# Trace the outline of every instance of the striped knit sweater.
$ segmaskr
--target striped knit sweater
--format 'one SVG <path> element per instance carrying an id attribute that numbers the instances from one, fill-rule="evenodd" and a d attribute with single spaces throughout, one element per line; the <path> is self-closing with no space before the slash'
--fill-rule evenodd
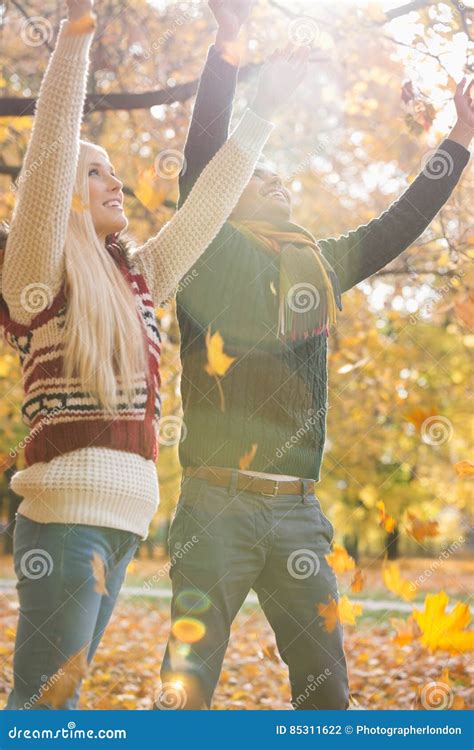
<path id="1" fill-rule="evenodd" d="M 96 400 L 85 395 L 79 382 L 61 377 L 61 355 L 64 345 L 63 329 L 67 302 L 64 277 L 64 244 L 72 199 L 92 33 L 71 36 L 69 23 L 63 20 L 55 49 L 41 86 L 33 130 L 18 183 L 19 188 L 0 281 L 0 320 L 8 342 L 19 352 L 25 393 L 22 409 L 23 420 L 31 429 L 25 452 L 27 468 L 14 474 L 10 487 L 24 498 L 18 512 L 36 521 L 99 525 L 131 531 L 145 538 L 158 502 L 156 468 L 158 419 L 160 415 L 159 374 L 160 339 L 153 308 L 170 295 L 187 269 L 196 261 L 222 227 L 246 185 L 273 126 L 248 109 L 237 128 L 200 177 L 185 206 L 161 231 L 132 253 L 130 264 L 111 243 L 107 248 L 132 287 L 148 338 L 150 370 L 148 379 L 138 377 L 132 410 L 119 405 L 116 418 L 107 418 Z M 35 315 L 35 294 L 47 289 L 49 305 Z M 44 144 L 57 145 L 44 156 Z"/>

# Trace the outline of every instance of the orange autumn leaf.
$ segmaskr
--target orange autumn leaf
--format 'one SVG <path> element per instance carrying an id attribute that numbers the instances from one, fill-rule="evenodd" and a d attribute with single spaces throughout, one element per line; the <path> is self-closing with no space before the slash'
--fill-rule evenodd
<path id="1" fill-rule="evenodd" d="M 457 602 L 450 612 L 446 612 L 446 608 L 449 602 L 446 592 L 442 591 L 437 594 L 426 594 L 423 611 L 414 610 L 413 615 L 422 632 L 421 643 L 431 651 L 441 650 L 449 652 L 454 655 L 464 651 L 468 651 L 474 648 L 474 631 L 466 631 L 471 619 L 468 603 Z"/>
<path id="2" fill-rule="evenodd" d="M 460 478 L 470 479 L 474 478 L 474 464 L 467 460 L 462 460 L 464 461 L 457 462 L 454 466 L 456 472 Z"/>
<path id="3" fill-rule="evenodd" d="M 474 291 L 470 290 L 462 299 L 456 299 L 454 303 L 454 308 L 457 319 L 466 325 L 469 329 L 474 329 Z"/>
<path id="4" fill-rule="evenodd" d="M 382 567 L 382 575 L 384 583 L 388 590 L 399 596 L 406 601 L 410 601 L 414 599 L 416 595 L 416 587 L 408 580 L 402 578 L 399 567 L 398 562 L 393 562 L 389 563 L 385 563 Z"/>
<path id="5" fill-rule="evenodd" d="M 407 533 L 419 542 L 423 541 L 426 537 L 434 537 L 439 533 L 438 522 L 436 521 L 423 521 L 409 511 L 407 514 L 412 526 L 406 528 Z"/>
<path id="6" fill-rule="evenodd" d="M 208 362 L 205 368 L 206 371 L 209 375 L 221 377 L 226 374 L 229 368 L 236 358 L 228 356 L 224 351 L 224 341 L 219 331 L 212 335 L 211 336 L 210 329 L 206 335 L 206 342 Z"/>
<path id="7" fill-rule="evenodd" d="M 242 470 L 248 470 L 250 467 L 252 462 L 255 457 L 258 448 L 258 444 L 253 444 L 250 450 L 241 457 L 239 461 L 239 468 Z"/>
<path id="8" fill-rule="evenodd" d="M 105 579 L 105 564 L 103 559 L 100 554 L 94 551 L 91 562 L 92 566 L 93 575 L 95 580 L 95 587 L 94 589 L 97 593 L 109 596 L 106 586 Z"/>
<path id="9" fill-rule="evenodd" d="M 335 543 L 333 546 L 333 551 L 325 556 L 328 563 L 336 573 L 343 573 L 355 569 L 355 560 L 349 555 L 347 551 L 342 545 Z"/>
<path id="10" fill-rule="evenodd" d="M 414 641 L 421 635 L 421 631 L 411 615 L 406 621 L 398 618 L 390 618 L 390 622 L 396 631 L 396 635 L 392 639 L 393 642 L 399 646 L 404 646 Z"/>
<path id="11" fill-rule="evenodd" d="M 325 627 L 328 632 L 332 632 L 336 627 L 338 623 L 356 625 L 356 617 L 362 613 L 363 609 L 362 605 L 353 603 L 349 601 L 348 597 L 344 594 L 337 603 L 334 598 L 330 597 L 328 604 L 318 604 L 318 613 L 324 620 Z"/>
<path id="12" fill-rule="evenodd" d="M 36 702 L 36 705 L 48 704 L 54 708 L 59 709 L 64 703 L 68 699 L 73 696 L 79 682 L 86 676 L 88 668 L 87 659 L 87 654 L 89 650 L 89 643 L 79 651 L 68 659 L 57 672 L 50 677 L 39 690 L 39 698 Z"/>
<path id="13" fill-rule="evenodd" d="M 379 524 L 383 526 L 388 533 L 393 532 L 397 525 L 396 519 L 391 516 L 387 513 L 385 509 L 385 505 L 383 501 L 379 501 L 376 503 L 376 507 L 379 511 Z"/>
<path id="14" fill-rule="evenodd" d="M 437 410 L 433 408 L 429 409 L 415 408 L 410 411 L 405 413 L 405 417 L 407 421 L 411 422 L 419 431 L 423 424 L 429 417 L 434 416 L 438 414 Z"/>
<path id="15" fill-rule="evenodd" d="M 366 577 L 363 573 L 360 568 L 357 568 L 354 574 L 350 584 L 351 591 L 355 593 L 360 592 L 364 586 L 366 581 Z"/>
<path id="16" fill-rule="evenodd" d="M 94 14 L 85 14 L 78 19 L 73 21 L 70 21 L 66 30 L 66 35 L 69 36 L 84 34 L 89 32 L 96 28 L 96 22 Z"/>

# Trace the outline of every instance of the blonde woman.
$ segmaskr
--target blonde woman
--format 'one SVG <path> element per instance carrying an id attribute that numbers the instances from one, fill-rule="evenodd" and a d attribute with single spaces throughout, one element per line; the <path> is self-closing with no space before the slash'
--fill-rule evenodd
<path id="1" fill-rule="evenodd" d="M 160 339 L 153 308 L 170 295 L 184 273 L 191 267 L 222 227 L 251 176 L 261 150 L 272 129 L 268 119 L 280 101 L 285 101 L 304 76 L 307 51 L 277 53 L 262 73 L 256 98 L 227 142 L 203 172 L 182 210 L 155 236 L 134 250 L 119 238 L 128 223 L 123 211 L 123 184 L 116 175 L 104 149 L 79 140 L 91 43 L 96 22 L 90 0 L 68 0 L 68 18 L 62 22 L 57 43 L 41 86 L 33 131 L 18 183 L 18 195 L 4 256 L 0 303 L 1 321 L 7 340 L 20 354 L 24 382 L 23 421 L 32 429 L 24 447 L 27 467 L 13 476 L 11 486 L 22 498 L 16 522 L 14 559 L 20 608 L 14 660 L 14 686 L 6 707 L 12 709 L 74 708 L 77 704 L 81 680 L 107 626 L 129 562 L 140 540 L 145 538 L 159 499 L 155 467 L 157 428 L 160 411 Z"/>

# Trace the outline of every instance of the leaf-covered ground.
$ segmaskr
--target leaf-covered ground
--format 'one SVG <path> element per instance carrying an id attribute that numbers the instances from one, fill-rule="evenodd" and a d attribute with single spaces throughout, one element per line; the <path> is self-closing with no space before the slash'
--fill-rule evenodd
<path id="1" fill-rule="evenodd" d="M 468 652 L 453 655 L 441 650 L 431 653 L 416 639 L 404 645 L 395 643 L 396 630 L 391 616 L 404 623 L 408 615 L 382 611 L 363 615 L 354 626 L 345 625 L 345 647 L 350 673 L 353 706 L 369 709 L 392 709 L 449 707 L 463 709 L 472 708 L 470 692 L 474 670 Z M 149 709 L 159 687 L 159 668 L 169 630 L 169 613 L 167 600 L 122 597 L 88 676 L 84 682 L 80 707 L 94 709 Z M 214 704 L 214 709 L 290 709 L 286 666 L 279 659 L 272 632 L 258 607 L 246 605 L 235 622 Z M 2 596 L 0 610 L 0 707 L 4 705 L 12 676 L 12 659 L 17 613 L 16 595 L 12 593 Z M 450 591 L 452 602 L 461 600 L 471 568 L 458 562 L 457 584 L 447 570 L 437 573 L 436 581 Z M 135 564 L 129 574 L 128 585 L 144 580 L 152 569 L 156 570 L 157 562 L 144 560 Z M 380 579 L 380 573 L 371 571 L 373 585 Z M 345 588 L 341 577 L 341 592 Z M 394 598 L 386 591 L 386 598 Z"/>

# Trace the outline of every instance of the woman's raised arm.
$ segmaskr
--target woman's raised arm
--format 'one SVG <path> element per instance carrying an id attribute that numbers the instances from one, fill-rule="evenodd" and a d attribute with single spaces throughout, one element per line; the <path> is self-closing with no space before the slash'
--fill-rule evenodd
<path id="1" fill-rule="evenodd" d="M 78 160 L 80 131 L 85 97 L 90 47 L 95 26 L 91 0 L 68 0 L 68 19 L 62 21 L 55 49 L 51 57 L 40 88 L 32 133 L 17 183 L 18 187 L 17 197 L 5 253 L 1 292 L 8 306 L 11 318 L 27 326 L 32 318 L 51 303 L 61 286 L 64 276 L 64 246 L 72 200 L 76 169 Z"/>

